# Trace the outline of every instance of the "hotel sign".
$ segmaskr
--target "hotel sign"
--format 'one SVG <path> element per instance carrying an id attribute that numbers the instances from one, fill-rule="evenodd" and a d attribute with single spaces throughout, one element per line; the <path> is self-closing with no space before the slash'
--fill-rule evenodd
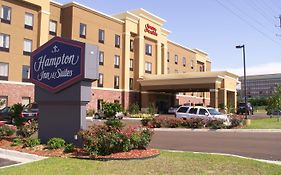
<path id="1" fill-rule="evenodd" d="M 159 35 L 157 33 L 157 29 L 154 27 L 148 24 L 146 24 L 145 27 L 144 32 L 146 32 L 156 36 Z"/>
<path id="2" fill-rule="evenodd" d="M 32 53 L 31 58 L 31 81 L 36 85 L 55 93 L 65 88 L 70 86 L 75 83 L 82 80 L 84 77 L 84 58 L 85 44 L 75 41 L 63 39 L 64 38 L 55 37 L 49 41 Z"/>

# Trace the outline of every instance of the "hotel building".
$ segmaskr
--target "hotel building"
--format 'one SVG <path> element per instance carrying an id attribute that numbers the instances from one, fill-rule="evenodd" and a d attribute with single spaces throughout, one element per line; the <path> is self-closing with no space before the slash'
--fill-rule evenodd
<path id="1" fill-rule="evenodd" d="M 42 1 L 34 0 L 1 0 L 0 5 L 1 9 L 0 36 L 0 99 L 4 100 L 6 105 L 17 103 L 27 104 L 34 100 L 34 85 L 29 82 L 30 58 L 30 53 L 55 36 L 62 37 L 99 46 L 99 79 L 92 84 L 92 99 L 88 105 L 90 109 L 100 109 L 102 101 L 119 102 L 126 110 L 131 103 L 138 103 L 142 108 L 146 108 L 150 103 L 154 103 L 160 110 L 166 110 L 170 105 L 188 103 L 210 105 L 217 108 L 220 103 L 231 103 L 236 104 L 236 85 L 239 77 L 226 71 L 216 72 L 211 72 L 211 62 L 207 53 L 198 49 L 190 49 L 168 39 L 170 31 L 161 26 L 167 21 L 143 9 L 129 11 L 111 16 L 85 6 L 75 2 L 63 4 L 47 0 Z"/>

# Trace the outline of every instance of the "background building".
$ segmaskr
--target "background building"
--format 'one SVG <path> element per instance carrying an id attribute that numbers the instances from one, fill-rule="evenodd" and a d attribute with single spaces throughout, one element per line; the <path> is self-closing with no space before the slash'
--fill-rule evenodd
<path id="1" fill-rule="evenodd" d="M 280 85 L 281 83 L 281 73 L 277 73 L 279 74 L 271 74 L 255 75 L 247 76 L 246 79 L 246 90 L 247 96 L 248 98 L 267 97 L 272 95 L 274 91 L 276 85 Z M 244 84 L 244 80 L 243 76 L 239 78 L 239 80 L 241 83 L 241 97 L 244 98 L 244 88 L 245 88 Z"/>
<path id="2" fill-rule="evenodd" d="M 164 109 L 176 103 L 210 104 L 210 96 L 214 97 L 213 106 L 217 107 L 220 101 L 227 101 L 228 95 L 231 99 L 236 100 L 234 96 L 237 79 L 236 75 L 224 72 L 213 74 L 213 82 L 206 88 L 188 87 L 190 88 L 182 88 L 175 92 L 168 91 L 158 92 L 147 90 L 143 90 L 140 82 L 146 78 L 155 75 L 166 75 L 170 74 L 174 75 L 173 80 L 179 74 L 192 75 L 193 79 L 197 72 L 205 78 L 210 78 L 208 74 L 203 73 L 211 71 L 211 63 L 208 54 L 198 49 L 191 49 L 176 43 L 167 39 L 170 32 L 161 26 L 167 21 L 143 9 L 129 11 L 111 16 L 85 6 L 74 2 L 63 4 L 46 0 L 42 1 L 32 0 L 1 0 L 0 42 L 0 98 L 5 101 L 5 105 L 10 105 L 20 102 L 24 104 L 30 103 L 34 98 L 34 85 L 29 82 L 29 65 L 31 52 L 53 37 L 58 36 L 96 45 L 99 45 L 99 80 L 93 83 L 92 90 L 92 99 L 87 108 L 100 109 L 102 101 L 121 103 L 126 110 L 131 103 L 138 103 L 143 107 L 147 107 L 148 103 L 153 103 L 159 107 Z M 201 82 L 193 81 L 199 87 Z M 225 78 L 232 83 L 224 83 Z"/>

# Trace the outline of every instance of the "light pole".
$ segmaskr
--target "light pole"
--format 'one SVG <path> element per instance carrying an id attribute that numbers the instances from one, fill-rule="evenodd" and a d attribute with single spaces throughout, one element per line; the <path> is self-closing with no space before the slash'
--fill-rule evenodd
<path id="1" fill-rule="evenodd" d="M 245 45 L 239 45 L 235 47 L 238 49 L 243 48 L 243 58 L 244 74 L 244 92 L 245 108 L 245 119 L 247 119 L 247 114 L 248 110 L 247 103 L 247 95 L 246 91 L 247 93 L 246 87 L 247 89 L 246 80 L 246 69 L 245 54 Z"/>

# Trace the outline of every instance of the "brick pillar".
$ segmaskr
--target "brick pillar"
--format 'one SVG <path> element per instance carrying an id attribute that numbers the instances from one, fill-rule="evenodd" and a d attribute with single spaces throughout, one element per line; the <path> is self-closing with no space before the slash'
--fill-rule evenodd
<path id="1" fill-rule="evenodd" d="M 210 89 L 210 105 L 215 108 L 218 108 L 218 90 L 216 89 Z"/>

